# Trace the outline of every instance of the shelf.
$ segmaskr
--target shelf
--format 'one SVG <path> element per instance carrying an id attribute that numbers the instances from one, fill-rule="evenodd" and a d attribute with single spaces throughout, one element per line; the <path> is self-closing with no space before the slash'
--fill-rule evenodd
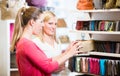
<path id="1" fill-rule="evenodd" d="M 18 71 L 18 68 L 10 68 L 10 71 Z"/>
<path id="2" fill-rule="evenodd" d="M 0 20 L 1 21 L 5 21 L 9 23 L 14 23 L 16 21 L 12 19 L 8 19 L 10 20 Z"/>
<path id="3" fill-rule="evenodd" d="M 76 10 L 72 13 L 75 14 L 79 17 L 74 16 L 76 17 L 76 20 L 81 21 L 85 20 L 83 21 L 91 20 L 120 20 L 120 9 L 97 9 L 93 10 Z"/>
<path id="4" fill-rule="evenodd" d="M 112 53 L 99 52 L 89 52 L 90 55 L 94 55 L 101 56 L 114 57 L 120 58 L 120 54 Z"/>
<path id="5" fill-rule="evenodd" d="M 87 53 L 83 54 L 78 54 L 74 56 L 80 56 L 78 57 L 85 56 L 90 56 L 90 53 Z"/>
<path id="6" fill-rule="evenodd" d="M 94 76 L 94 74 L 82 73 L 75 72 L 71 72 L 70 74 L 69 72 L 69 76 Z"/>
<path id="7" fill-rule="evenodd" d="M 120 9 L 115 8 L 113 9 L 99 9 L 87 10 L 80 10 L 76 9 L 72 10 L 74 9 L 70 9 L 66 8 L 68 9 L 64 8 L 60 8 L 56 7 L 55 9 L 58 9 L 63 11 L 64 9 L 64 11 L 73 12 L 73 13 L 76 12 L 82 12 L 91 13 L 98 12 L 96 13 L 103 12 L 105 13 L 106 12 L 120 12 Z"/>
<path id="8" fill-rule="evenodd" d="M 120 12 L 120 9 L 96 9 L 92 10 L 77 10 L 77 12 L 81 12 L 90 13 L 94 13 L 94 12 L 98 13 L 102 13 L 103 11 L 103 13 L 107 12 L 111 13 L 109 12 Z"/>
<path id="9" fill-rule="evenodd" d="M 93 10 L 77 10 L 73 12 L 71 13 L 73 13 L 71 18 L 73 17 L 75 22 L 78 21 L 87 21 L 100 20 L 104 20 L 119 21 L 120 19 L 120 9 L 95 9 Z M 101 41 L 120 41 L 120 31 L 97 31 L 81 30 L 74 30 L 76 25 L 74 25 L 72 29 L 71 31 L 70 29 L 70 32 L 73 37 L 78 37 L 73 39 L 74 40 L 82 40 L 82 39 L 86 40 L 89 39 L 87 40 L 91 39 Z M 92 57 L 107 59 L 116 59 L 114 60 L 118 59 L 119 61 L 120 57 L 120 54 L 114 53 L 101 52 L 97 52 L 91 51 L 93 52 L 89 52 L 86 54 L 87 53 L 83 54 L 79 54 L 75 56 L 82 57 L 88 56 L 86 57 Z"/>
<path id="10" fill-rule="evenodd" d="M 79 54 L 75 56 L 89 56 L 93 55 L 100 56 L 113 57 L 115 57 L 120 58 L 120 54 L 112 53 L 99 52 L 89 52 L 85 54 Z"/>
<path id="11" fill-rule="evenodd" d="M 101 34 L 108 35 L 106 34 L 111 35 L 120 35 L 120 30 L 119 32 L 115 31 L 90 31 L 78 30 L 73 30 L 69 32 L 74 33 L 82 33 L 95 34 Z"/>

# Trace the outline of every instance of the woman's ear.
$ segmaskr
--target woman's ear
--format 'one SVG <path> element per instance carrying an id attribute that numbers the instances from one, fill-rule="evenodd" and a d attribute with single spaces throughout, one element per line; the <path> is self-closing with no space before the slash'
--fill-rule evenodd
<path id="1" fill-rule="evenodd" d="M 35 23 L 36 22 L 32 19 L 28 22 L 30 26 L 33 26 Z"/>

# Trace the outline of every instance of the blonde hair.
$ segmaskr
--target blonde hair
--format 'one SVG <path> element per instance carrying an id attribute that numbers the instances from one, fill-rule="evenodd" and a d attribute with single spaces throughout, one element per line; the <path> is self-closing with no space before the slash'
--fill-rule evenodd
<path id="1" fill-rule="evenodd" d="M 44 15 L 43 22 L 48 22 L 52 17 L 56 17 L 56 15 L 51 11 L 44 11 L 43 14 Z M 42 42 L 44 42 L 43 39 L 44 30 L 42 28 L 42 32 L 41 32 L 39 37 Z M 56 38 L 56 33 L 53 37 L 58 44 L 58 40 Z M 43 27 L 44 27 L 44 26 L 43 25 Z"/>
<path id="2" fill-rule="evenodd" d="M 45 11 L 44 13 L 43 11 L 44 17 L 43 21 L 46 22 L 47 22 L 51 19 L 49 18 L 56 17 L 56 15 L 51 11 Z"/>
<path id="3" fill-rule="evenodd" d="M 34 7 L 30 6 L 32 7 L 27 8 L 23 7 L 20 9 L 19 10 L 16 16 L 15 23 L 14 31 L 12 39 L 11 48 L 10 46 L 10 51 L 14 51 L 15 49 L 16 44 L 17 42 L 20 38 L 23 32 L 23 31 L 27 24 L 29 20 L 34 19 L 32 20 L 37 20 L 39 15 L 43 12 L 38 8 Z"/>

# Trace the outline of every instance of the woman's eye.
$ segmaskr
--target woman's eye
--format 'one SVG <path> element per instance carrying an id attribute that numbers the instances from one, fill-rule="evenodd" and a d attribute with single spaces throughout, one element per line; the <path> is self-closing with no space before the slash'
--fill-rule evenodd
<path id="1" fill-rule="evenodd" d="M 54 24 L 57 25 L 57 23 Z"/>
<path id="2" fill-rule="evenodd" d="M 51 25 L 54 23 L 47 23 Z"/>
<path id="3" fill-rule="evenodd" d="M 43 21 L 40 21 L 40 23 L 43 23 Z"/>

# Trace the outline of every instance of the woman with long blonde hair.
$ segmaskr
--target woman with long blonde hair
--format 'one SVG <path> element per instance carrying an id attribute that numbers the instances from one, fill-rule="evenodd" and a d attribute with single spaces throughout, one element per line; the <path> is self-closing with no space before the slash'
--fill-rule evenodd
<path id="1" fill-rule="evenodd" d="M 43 14 L 44 16 L 43 21 L 44 25 L 42 26 L 42 30 L 40 34 L 36 35 L 37 36 L 33 39 L 33 43 L 34 41 L 43 51 L 44 49 L 44 53 L 48 56 L 47 57 L 51 58 L 49 57 L 54 57 L 62 53 L 60 42 L 57 38 L 56 40 L 56 34 L 57 20 L 56 15 L 51 11 L 44 11 Z M 65 64 L 64 64 L 60 66 L 58 70 L 57 70 L 51 75 L 54 76 L 61 76 L 61 71 L 65 69 Z M 45 48 L 42 48 L 43 47 Z"/>

